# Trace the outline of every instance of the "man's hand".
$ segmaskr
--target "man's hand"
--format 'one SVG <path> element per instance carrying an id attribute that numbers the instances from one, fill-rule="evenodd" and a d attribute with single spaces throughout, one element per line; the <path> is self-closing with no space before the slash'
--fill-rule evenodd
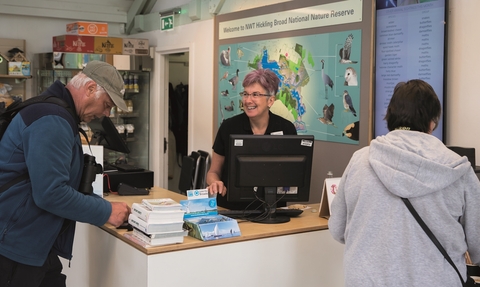
<path id="1" fill-rule="evenodd" d="M 131 211 L 129 206 L 126 203 L 122 202 L 111 202 L 112 208 L 112 212 L 107 222 L 111 224 L 116 227 L 120 226 L 123 223 L 128 220 L 128 217 Z"/>

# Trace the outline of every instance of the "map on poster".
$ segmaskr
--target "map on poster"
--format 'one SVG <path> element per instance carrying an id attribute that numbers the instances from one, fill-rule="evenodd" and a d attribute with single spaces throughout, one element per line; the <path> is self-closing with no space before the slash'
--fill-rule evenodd
<path id="1" fill-rule="evenodd" d="M 294 123 L 299 134 L 313 134 L 316 140 L 320 140 L 353 144 L 358 144 L 359 139 L 361 56 L 361 30 L 352 30 L 324 34 L 320 34 L 220 45 L 219 51 L 218 107 L 219 111 L 218 126 L 224 120 L 242 112 L 242 99 L 239 93 L 243 91 L 242 82 L 246 74 L 254 69 L 269 69 L 276 73 L 280 80 L 280 84 L 275 103 L 270 110 L 274 113 L 280 115 Z"/>

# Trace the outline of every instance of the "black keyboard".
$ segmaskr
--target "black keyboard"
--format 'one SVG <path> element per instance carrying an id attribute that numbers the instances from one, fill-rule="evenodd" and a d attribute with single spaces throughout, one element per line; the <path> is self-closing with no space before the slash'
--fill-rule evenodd
<path id="1" fill-rule="evenodd" d="M 261 210 L 218 210 L 219 215 L 224 215 L 228 217 L 236 218 L 243 217 L 247 217 L 261 214 L 265 211 Z M 304 210 L 294 209 L 289 209 L 277 208 L 275 214 L 280 215 L 291 217 L 295 217 L 300 215 L 303 211 Z"/>
<path id="2" fill-rule="evenodd" d="M 111 167 L 115 168 L 119 171 L 128 172 L 140 171 L 144 171 L 145 169 L 132 165 L 128 164 L 111 164 Z"/>

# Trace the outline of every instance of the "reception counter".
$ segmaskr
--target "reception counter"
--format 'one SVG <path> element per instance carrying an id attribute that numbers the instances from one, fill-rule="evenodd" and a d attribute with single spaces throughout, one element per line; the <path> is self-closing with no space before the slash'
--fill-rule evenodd
<path id="1" fill-rule="evenodd" d="M 129 286 L 140 287 L 163 286 L 327 286 L 332 287 L 343 286 L 343 270 L 342 265 L 343 245 L 333 240 L 327 229 L 327 220 L 318 216 L 318 203 L 287 223 L 279 224 L 262 224 L 243 221 L 238 221 L 242 236 L 205 242 L 188 236 L 179 244 L 151 247 L 141 246 L 124 236 L 125 230 L 116 228 L 108 224 L 100 228 L 78 222 L 73 253 L 72 262 L 64 261 L 64 272 L 67 276 L 67 287 L 106 286 L 118 287 Z M 130 205 L 144 198 L 163 198 L 168 197 L 178 201 L 185 199 L 183 195 L 159 188 L 153 188 L 149 196 L 126 196 L 110 195 L 105 198 L 111 201 L 124 201 Z"/>

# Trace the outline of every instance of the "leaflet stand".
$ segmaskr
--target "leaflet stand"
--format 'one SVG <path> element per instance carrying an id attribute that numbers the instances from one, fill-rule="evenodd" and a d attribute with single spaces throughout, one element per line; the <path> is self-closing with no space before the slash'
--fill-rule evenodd
<path id="1" fill-rule="evenodd" d="M 321 199 L 319 209 L 319 216 L 322 217 L 329 219 L 330 213 L 331 204 L 334 198 L 340 182 L 341 178 L 342 177 L 337 177 L 339 178 L 326 178 L 323 185 Z"/>

